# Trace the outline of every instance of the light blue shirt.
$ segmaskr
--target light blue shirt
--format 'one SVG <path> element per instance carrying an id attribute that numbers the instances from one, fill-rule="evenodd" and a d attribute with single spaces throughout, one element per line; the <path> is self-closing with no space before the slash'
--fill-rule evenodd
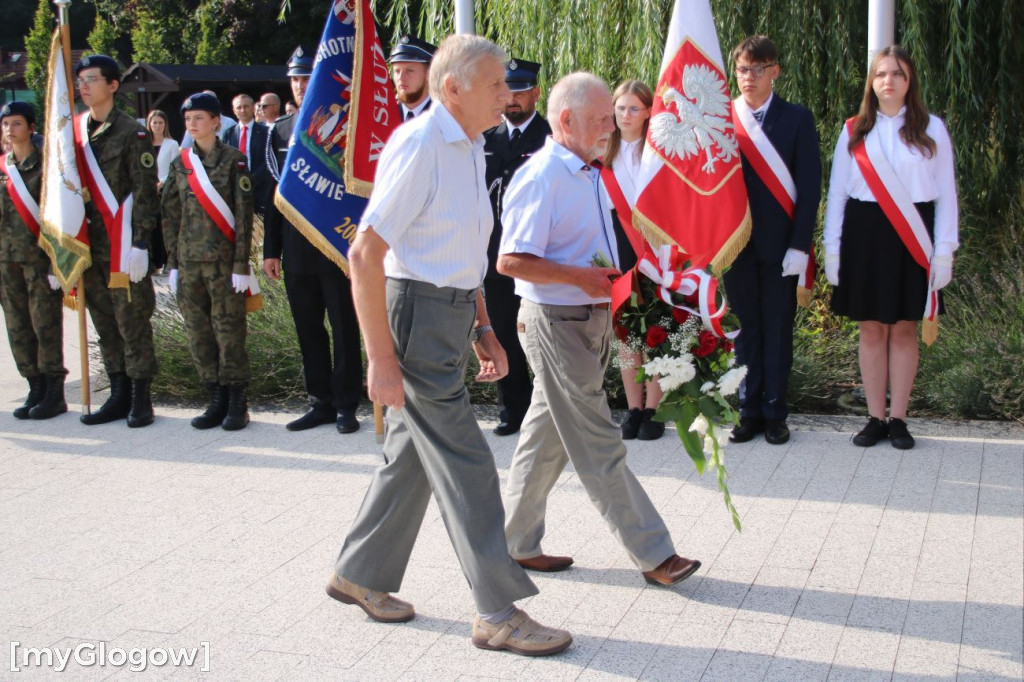
<path id="1" fill-rule="evenodd" d="M 599 169 L 584 162 L 574 153 L 549 137 L 544 146 L 516 172 L 504 196 L 502 219 L 503 232 L 499 254 L 530 254 L 559 264 L 588 267 L 598 251 L 617 267 L 619 263 L 609 201 L 600 183 Z M 541 284 L 516 279 L 515 294 L 535 303 L 551 305 L 576 305 L 609 302 L 609 298 L 592 298 L 577 286 L 566 284 Z"/>

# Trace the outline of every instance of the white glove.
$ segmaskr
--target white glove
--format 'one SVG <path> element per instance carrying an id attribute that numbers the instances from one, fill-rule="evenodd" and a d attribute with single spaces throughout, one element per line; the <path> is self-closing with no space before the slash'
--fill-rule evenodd
<path id="1" fill-rule="evenodd" d="M 825 267 L 826 277 L 829 283 L 834 287 L 839 285 L 840 257 L 838 253 L 827 253 Z"/>
<path id="2" fill-rule="evenodd" d="M 149 255 L 147 250 L 139 249 L 133 246 L 131 249 L 128 260 L 128 275 L 131 282 L 136 283 L 141 281 L 148 274 L 149 264 Z"/>
<path id="3" fill-rule="evenodd" d="M 50 287 L 54 291 L 60 290 L 60 283 L 58 279 L 55 275 L 51 274 L 46 276 Z"/>
<path id="4" fill-rule="evenodd" d="M 785 254 L 782 264 L 782 277 L 793 276 L 797 276 L 805 272 L 808 264 L 809 254 L 800 250 L 789 248 Z"/>
<path id="5" fill-rule="evenodd" d="M 179 271 L 178 269 L 172 269 L 168 274 L 168 281 L 170 289 L 171 289 L 172 295 L 177 296 L 178 288 L 180 282 Z"/>
<path id="6" fill-rule="evenodd" d="M 243 293 L 248 289 L 250 276 L 248 275 L 236 274 L 232 274 L 232 285 L 236 293 Z"/>
<path id="7" fill-rule="evenodd" d="M 945 256 L 933 255 L 930 266 L 930 286 L 932 290 L 936 291 L 940 290 L 949 284 L 952 279 L 952 271 L 953 259 L 951 255 Z"/>

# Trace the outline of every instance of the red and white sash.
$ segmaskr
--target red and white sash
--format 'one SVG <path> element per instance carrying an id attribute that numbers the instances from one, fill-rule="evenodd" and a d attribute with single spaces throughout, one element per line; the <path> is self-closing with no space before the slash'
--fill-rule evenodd
<path id="1" fill-rule="evenodd" d="M 926 343 L 930 345 L 937 335 L 938 311 L 938 292 L 932 289 L 930 283 L 930 262 L 933 251 L 933 244 L 925 224 L 901 180 L 883 153 L 878 135 L 873 130 L 853 149 L 853 156 L 861 173 L 883 212 L 894 227 L 901 240 L 917 264 L 924 268 L 929 285 L 923 316 L 924 323 L 923 336 Z M 855 118 L 851 118 L 846 121 L 848 132 L 852 135 Z"/>
<path id="2" fill-rule="evenodd" d="M 200 204 L 219 229 L 232 244 L 236 242 L 235 220 L 231 208 L 212 184 L 201 161 L 191 147 L 181 149 L 182 162 L 189 172 L 187 178 L 189 185 Z M 248 312 L 258 310 L 261 305 L 260 289 L 256 277 L 249 275 L 249 284 L 246 293 L 246 308 Z"/>
<path id="3" fill-rule="evenodd" d="M 77 133 L 75 140 L 84 160 L 80 169 L 82 178 L 91 195 L 91 200 L 100 213 L 110 241 L 110 258 L 111 262 L 110 287 L 129 287 L 128 262 L 132 244 L 132 214 L 134 199 L 131 192 L 119 203 L 104 176 L 89 142 L 88 125 L 88 112 L 77 116 Z"/>
<path id="4" fill-rule="evenodd" d="M 38 203 L 31 195 L 16 165 L 7 154 L 0 156 L 0 163 L 7 175 L 6 188 L 19 215 L 37 240 L 40 234 L 40 211 Z"/>
<path id="5" fill-rule="evenodd" d="M 633 249 L 637 259 L 643 255 L 646 249 L 646 243 L 644 238 L 634 225 L 632 219 L 632 209 L 624 193 L 612 168 L 603 164 L 601 168 L 600 175 L 629 242 Z"/>
<path id="6" fill-rule="evenodd" d="M 791 220 L 795 218 L 795 204 L 797 200 L 796 186 L 788 167 L 770 141 L 747 103 L 741 97 L 733 100 L 732 107 L 736 136 L 742 153 L 752 168 Z M 798 299 L 803 306 L 809 305 L 815 277 L 815 260 L 812 246 L 809 256 L 807 266 L 798 277 Z"/>

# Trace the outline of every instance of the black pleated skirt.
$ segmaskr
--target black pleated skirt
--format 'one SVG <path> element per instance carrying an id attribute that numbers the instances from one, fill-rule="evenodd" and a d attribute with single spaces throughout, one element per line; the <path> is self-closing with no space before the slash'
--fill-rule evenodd
<path id="1" fill-rule="evenodd" d="M 917 321 L 922 320 L 927 294 L 927 273 L 913 258 L 878 203 L 849 199 L 846 205 L 841 239 L 839 285 L 832 290 L 831 311 L 858 321 L 875 321 L 890 325 L 904 320 Z M 934 202 L 915 203 L 930 235 L 934 239 Z M 939 313 L 943 313 L 942 295 L 939 291 Z"/>

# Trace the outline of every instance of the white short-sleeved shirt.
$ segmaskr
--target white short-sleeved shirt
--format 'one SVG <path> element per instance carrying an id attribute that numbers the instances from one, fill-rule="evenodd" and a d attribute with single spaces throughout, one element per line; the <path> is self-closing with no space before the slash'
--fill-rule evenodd
<path id="1" fill-rule="evenodd" d="M 956 191 L 953 148 L 949 135 L 941 119 L 931 114 L 926 133 L 936 142 L 936 152 L 930 157 L 923 155 L 919 149 L 903 142 L 899 132 L 905 123 L 905 106 L 892 118 L 877 111 L 876 124 L 867 136 L 878 136 L 883 153 L 914 202 L 935 202 L 934 233 L 934 254 L 944 256 L 952 255 L 958 247 L 958 203 Z M 856 161 L 848 150 L 849 130 L 844 124 L 835 149 L 827 199 L 824 234 L 826 253 L 839 254 L 846 202 L 848 198 L 869 202 L 877 201 L 862 174 Z"/>
<path id="2" fill-rule="evenodd" d="M 472 142 L 460 125 L 442 103 L 436 102 L 428 111 L 397 128 L 385 146 L 378 164 L 374 189 L 359 226 L 360 233 L 371 227 L 390 246 L 384 262 L 386 277 L 423 281 L 439 287 L 473 289 L 480 286 L 487 269 L 487 247 L 493 224 L 493 215 L 485 184 L 484 138 L 481 134 Z"/>
<path id="3" fill-rule="evenodd" d="M 515 174 L 504 196 L 502 220 L 503 232 L 499 254 L 530 254 L 559 264 L 587 267 L 599 251 L 615 265 L 619 263 L 608 198 L 599 180 L 599 169 L 583 161 L 575 154 L 549 137 L 542 149 L 535 154 Z M 542 284 L 516 279 L 516 294 L 535 303 L 551 305 L 575 305 L 608 302 L 609 297 L 593 298 L 578 287 L 566 284 Z"/>

